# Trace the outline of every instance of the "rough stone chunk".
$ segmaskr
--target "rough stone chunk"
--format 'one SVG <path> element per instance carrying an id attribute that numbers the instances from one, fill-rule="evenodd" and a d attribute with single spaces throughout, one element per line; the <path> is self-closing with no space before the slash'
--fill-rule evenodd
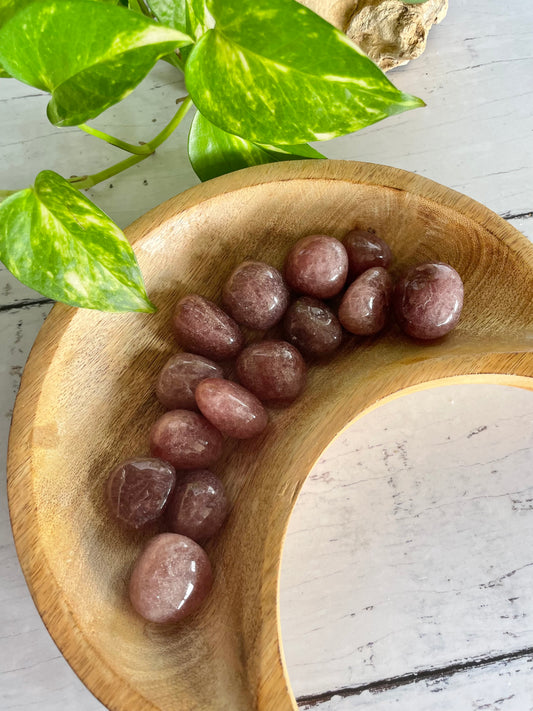
<path id="1" fill-rule="evenodd" d="M 196 387 L 201 381 L 207 378 L 224 378 L 224 373 L 222 367 L 213 361 L 198 355 L 190 353 L 178 353 L 168 360 L 160 372 L 156 382 L 156 394 L 160 402 L 168 409 L 197 409 L 195 394 Z"/>
<path id="2" fill-rule="evenodd" d="M 182 298 L 176 306 L 173 319 L 174 326 L 178 342 L 187 350 L 217 361 L 233 357 L 241 350 L 243 343 L 243 336 L 236 322 L 214 303 L 199 295 L 191 294 Z"/>
<path id="3" fill-rule="evenodd" d="M 324 235 L 310 235 L 297 241 L 287 256 L 285 264 L 285 275 L 288 285 L 297 292 L 321 299 L 331 298 L 340 292 L 346 280 L 348 267 L 348 258 L 343 244 L 337 239 Z"/>
<path id="4" fill-rule="evenodd" d="M 253 329 L 265 330 L 273 326 L 280 321 L 287 307 L 289 300 L 289 293 L 282 276 L 278 270 L 266 263 L 255 261 L 246 261 L 237 267 L 229 277 L 223 289 L 222 302 L 225 309 L 238 323 Z"/>
<path id="5" fill-rule="evenodd" d="M 225 380 L 215 379 L 208 379 L 201 382 L 196 389 L 196 399 L 199 409 L 206 418 L 225 435 L 239 439 L 246 439 L 260 434 L 265 428 L 268 422 L 268 417 L 265 409 L 255 395 L 236 383 Z"/>
<path id="6" fill-rule="evenodd" d="M 223 524 L 227 516 L 228 510 L 228 503 L 223 485 L 219 478 L 207 470 L 198 470 L 185 473 L 179 481 L 169 502 L 166 514 L 169 527 L 172 531 L 186 536 L 198 542 L 204 541 L 216 534 Z"/>
<path id="7" fill-rule="evenodd" d="M 285 406 L 294 401 L 300 394 L 305 386 L 306 374 L 305 362 L 297 349 L 285 341 L 266 340 L 248 345 L 238 357 L 236 365 L 237 375 L 241 383 L 261 400 L 272 405 Z"/>
<path id="8" fill-rule="evenodd" d="M 169 496 L 175 484 L 176 476 L 173 466 L 166 462 L 155 458 L 133 458 L 123 462 L 113 469 L 107 480 L 106 495 L 109 507 L 113 514 L 121 523 L 130 528 L 137 529 L 144 527 L 159 518 L 167 502 Z"/>
<path id="9" fill-rule="evenodd" d="M 132 605 L 137 612 L 148 621 L 158 623 L 168 623 L 181 621 L 195 611 L 202 603 L 211 589 L 212 581 L 212 568 L 205 552 L 193 539 L 174 533 L 163 533 L 151 539 L 136 561 L 129 584 L 129 594 Z"/>
<path id="10" fill-rule="evenodd" d="M 450 265 L 443 263 L 426 263 L 411 268 L 396 286 L 394 297 L 395 312 L 398 323 L 407 334 L 418 339 L 435 339 L 447 334 L 455 327 L 460 317 L 463 304 L 464 289 L 461 277 Z"/>
<path id="11" fill-rule="evenodd" d="M 382 267 L 374 267 L 361 274 L 350 286 L 344 295 L 339 308 L 339 320 L 344 328 L 355 335 L 371 335 L 379 332 L 386 324 L 393 285 L 391 275 Z"/>
<path id="12" fill-rule="evenodd" d="M 312 357 L 323 357 L 329 355 L 338 348 L 342 340 L 342 328 L 337 318 L 333 312 L 326 304 L 319 300 L 311 297 L 300 297 L 292 303 L 286 313 L 284 320 L 284 329 L 287 340 L 306 355 Z"/>
<path id="13" fill-rule="evenodd" d="M 390 266 L 392 259 L 392 254 L 390 248 L 386 242 L 371 232 L 357 229 L 349 232 L 343 240 L 348 256 L 349 266 L 349 274 L 353 277 L 357 276 L 369 269 L 373 267 L 382 267 L 386 269 Z"/>
<path id="14" fill-rule="evenodd" d="M 199 414 L 186 410 L 173 410 L 162 415 L 153 425 L 150 434 L 150 450 L 152 455 L 170 463 L 177 469 L 195 469 L 207 467 L 216 461 L 222 453 L 223 441 L 222 435 L 212 424 Z"/>

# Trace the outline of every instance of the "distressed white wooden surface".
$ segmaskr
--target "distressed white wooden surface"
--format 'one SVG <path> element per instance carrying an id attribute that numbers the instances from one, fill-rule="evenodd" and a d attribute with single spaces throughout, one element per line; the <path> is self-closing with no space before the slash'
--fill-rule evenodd
<path id="1" fill-rule="evenodd" d="M 325 711 L 360 709 L 407 711 L 531 711 L 533 707 L 533 595 L 533 481 L 532 452 L 533 395 L 504 387 L 444 388 L 394 402 L 355 425 L 335 446 L 358 451 L 356 460 L 329 452 L 310 478 L 297 505 L 285 549 L 282 586 L 283 636 L 296 695 L 315 697 L 312 707 Z M 533 240 L 532 42 L 533 6 L 526 0 L 501 5 L 500 0 L 452 0 L 447 20 L 432 30 L 427 50 L 420 59 L 390 74 L 397 85 L 426 99 L 427 108 L 391 118 L 364 131 L 320 146 L 326 156 L 384 163 L 411 170 L 471 195 L 502 215 Z M 78 681 L 47 634 L 29 596 L 13 549 L 3 475 L 0 480 L 0 709 L 55 711 L 66 706 L 81 711 L 101 711 L 103 707 Z M 73 129 L 56 129 L 45 121 L 46 96 L 11 80 L 0 81 L 0 189 L 28 186 L 40 169 L 51 168 L 66 176 L 93 172 L 121 158 L 123 153 Z M 152 158 L 90 191 L 89 195 L 123 227 L 157 203 L 197 183 L 184 152 L 187 122 Z M 49 305 L 20 306 L 43 298 L 12 279 L 0 266 L 0 459 L 4 467 L 9 418 L 22 366 Z M 168 121 L 184 88 L 178 76 L 162 65 L 124 102 L 93 123 L 129 141 L 147 140 Z"/>

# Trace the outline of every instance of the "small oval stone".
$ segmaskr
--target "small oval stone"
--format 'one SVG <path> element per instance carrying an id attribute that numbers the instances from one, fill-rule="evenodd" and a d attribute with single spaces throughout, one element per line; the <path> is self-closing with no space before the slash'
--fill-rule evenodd
<path id="1" fill-rule="evenodd" d="M 243 336 L 236 322 L 214 303 L 199 295 L 191 294 L 182 298 L 176 306 L 173 318 L 173 322 L 177 338 L 180 344 L 187 350 L 217 361 L 233 357 L 241 350 L 243 343 Z"/>
<path id="2" fill-rule="evenodd" d="M 182 620 L 195 611 L 202 603 L 211 589 L 213 576 L 211 566 L 206 553 L 196 542 L 189 538 L 175 533 L 164 533 L 156 536 L 150 540 L 136 561 L 130 580 L 129 595 L 133 608 L 146 620 L 156 623 L 174 623 Z"/>
<path id="3" fill-rule="evenodd" d="M 121 523 L 130 528 L 137 529 L 144 527 L 159 518 L 175 485 L 176 475 L 173 466 L 167 462 L 154 458 L 133 458 L 123 462 L 112 470 L 108 478 L 106 488 L 106 496 L 109 507 L 113 514 Z"/>
<path id="4" fill-rule="evenodd" d="M 204 541 L 216 534 L 223 524 L 228 514 L 228 502 L 223 485 L 219 478 L 208 470 L 198 470 L 189 472 L 180 478 L 167 507 L 167 521 L 171 531 L 184 535 L 198 542 Z"/>
<path id="5" fill-rule="evenodd" d="M 280 321 L 288 305 L 289 299 L 289 293 L 281 274 L 277 269 L 265 263 L 256 261 L 246 261 L 237 267 L 229 277 L 223 288 L 222 301 L 224 307 L 234 320 L 248 328 L 264 330 L 269 329 Z"/>
<path id="6" fill-rule="evenodd" d="M 381 267 L 388 269 L 392 261 L 392 253 L 388 244 L 382 239 L 371 232 L 364 230 L 356 229 L 347 233 L 343 240 L 343 243 L 347 252 L 349 264 L 349 273 L 355 277 L 373 267 Z"/>
<path id="7" fill-rule="evenodd" d="M 361 274 L 348 288 L 343 297 L 338 312 L 339 320 L 343 327 L 350 332 L 357 335 L 371 335 L 379 332 L 385 325 L 387 320 L 393 284 L 390 274 L 383 267 L 374 267 Z"/>
<path id="8" fill-rule="evenodd" d="M 338 240 L 332 237 L 324 235 L 310 235 L 299 240 L 292 248 L 287 257 L 285 265 L 285 275 L 288 285 L 298 292 L 321 299 L 331 298 L 340 292 L 346 280 L 348 267 L 348 257 L 344 245 Z"/>
<path id="9" fill-rule="evenodd" d="M 405 333 L 415 338 L 427 340 L 438 338 L 448 333 L 457 325 L 463 305 L 464 289 L 460 275 L 450 265 L 438 262 L 421 264 L 410 269 L 395 287 L 394 304 L 397 321 Z"/>
<path id="10" fill-rule="evenodd" d="M 284 329 L 287 340 L 306 355 L 313 357 L 321 357 L 329 355 L 338 348 L 342 340 L 342 328 L 337 318 L 333 312 L 326 304 L 319 300 L 311 297 L 300 297 L 289 306 L 284 319 Z"/>
<path id="11" fill-rule="evenodd" d="M 239 356 L 236 363 L 237 376 L 242 384 L 262 401 L 279 406 L 286 406 L 295 400 L 300 394 L 305 386 L 306 374 L 306 368 L 305 363 L 299 351 L 293 346 L 285 341 L 279 340 L 265 340 L 250 345 L 243 350 Z"/>
<path id="12" fill-rule="evenodd" d="M 225 435 L 239 439 L 246 439 L 260 434 L 266 427 L 268 420 L 266 411 L 257 397 L 243 387 L 231 381 L 216 379 L 206 379 L 199 384 L 196 390 L 196 401 L 201 412 L 211 423 Z"/>
<path id="13" fill-rule="evenodd" d="M 187 409 L 196 410 L 197 406 L 195 398 L 195 391 L 198 384 L 206 378 L 224 378 L 224 373 L 222 367 L 213 361 L 198 355 L 190 353 L 178 353 L 170 358 L 163 367 L 157 379 L 155 389 L 158 400 L 168 409 Z"/>
<path id="14" fill-rule="evenodd" d="M 178 409 L 163 414 L 153 425 L 150 434 L 150 450 L 152 455 L 170 463 L 176 469 L 195 469 L 207 467 L 216 461 L 221 456 L 223 445 L 223 439 L 221 433 L 208 421 L 201 415 L 191 411 Z"/>

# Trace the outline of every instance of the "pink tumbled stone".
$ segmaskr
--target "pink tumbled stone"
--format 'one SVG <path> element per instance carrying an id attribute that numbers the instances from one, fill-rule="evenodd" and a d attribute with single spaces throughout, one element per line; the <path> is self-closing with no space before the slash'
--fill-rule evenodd
<path id="1" fill-rule="evenodd" d="M 199 384 L 196 390 L 196 401 L 201 412 L 212 424 L 224 434 L 239 439 L 246 439 L 261 433 L 266 427 L 268 420 L 266 411 L 257 397 L 243 387 L 234 382 L 218 379 L 206 379 Z"/>
<path id="2" fill-rule="evenodd" d="M 284 329 L 287 340 L 306 355 L 317 358 L 329 355 L 338 348 L 342 340 L 342 331 L 340 323 L 334 313 L 326 304 L 319 300 L 311 297 L 300 297 L 289 306 L 284 319 Z"/>
<path id="3" fill-rule="evenodd" d="M 160 372 L 156 382 L 156 394 L 160 402 L 168 409 L 197 409 L 195 397 L 195 390 L 198 384 L 205 378 L 223 378 L 224 374 L 221 366 L 211 360 L 195 354 L 187 353 L 178 353 L 168 360 Z"/>
<path id="4" fill-rule="evenodd" d="M 236 322 L 214 303 L 199 295 L 191 294 L 182 298 L 176 306 L 173 318 L 174 327 L 178 341 L 187 350 L 211 359 L 217 361 L 233 357 L 241 350 L 243 343 L 243 336 Z"/>
<path id="5" fill-rule="evenodd" d="M 282 276 L 278 270 L 266 263 L 255 261 L 246 261 L 237 267 L 229 277 L 223 288 L 222 301 L 224 307 L 233 318 L 239 323 L 250 328 L 264 330 L 270 328 L 280 321 L 287 307 L 289 299 L 289 293 Z"/>
<path id="6" fill-rule="evenodd" d="M 150 434 L 150 450 L 152 455 L 170 463 L 177 469 L 195 469 L 207 467 L 216 461 L 221 456 L 223 445 L 223 439 L 221 433 L 207 420 L 198 413 L 180 409 L 170 411 L 161 416 L 153 425 Z"/>
<path id="7" fill-rule="evenodd" d="M 390 275 L 383 267 L 374 267 L 361 274 L 348 288 L 343 297 L 338 312 L 339 320 L 343 327 L 350 332 L 357 335 L 371 335 L 379 332 L 385 325 L 387 321 L 393 283 Z"/>
<path id="8" fill-rule="evenodd" d="M 305 386 L 306 374 L 306 368 L 305 363 L 299 351 L 293 346 L 285 341 L 266 340 L 248 345 L 239 356 L 236 363 L 237 376 L 242 384 L 262 401 L 275 405 L 282 406 L 288 405 L 298 397 Z"/>
<path id="9" fill-rule="evenodd" d="M 450 265 L 443 263 L 425 263 L 411 268 L 396 286 L 394 297 L 395 314 L 400 327 L 410 336 L 421 339 L 435 339 L 447 334 L 455 327 L 460 317 L 463 304 L 464 288 L 460 275 Z"/>
<path id="10" fill-rule="evenodd" d="M 133 608 L 146 620 L 156 623 L 168 623 L 181 621 L 195 611 L 203 602 L 212 587 L 212 568 L 205 552 L 193 539 L 174 533 L 163 533 L 150 540 L 136 561 L 129 584 L 129 595 Z"/>
<path id="11" fill-rule="evenodd" d="M 348 257 L 344 245 L 337 239 L 324 235 L 311 235 L 301 239 L 293 246 L 288 255 L 285 264 L 285 275 L 288 285 L 298 292 L 321 299 L 331 298 L 340 292 L 346 280 L 348 268 Z"/>
<path id="12" fill-rule="evenodd" d="M 386 242 L 371 232 L 359 229 L 355 229 L 347 233 L 343 240 L 343 243 L 347 252 L 349 264 L 349 271 L 352 276 L 356 276 L 373 267 L 381 267 L 388 269 L 392 261 L 392 255 L 390 247 Z"/>
<path id="13" fill-rule="evenodd" d="M 198 542 L 205 541 L 218 532 L 227 517 L 228 509 L 228 503 L 223 485 L 219 478 L 207 470 L 198 470 L 185 473 L 180 479 L 169 502 L 166 514 L 169 527 L 173 532 L 182 534 Z"/>
<path id="14" fill-rule="evenodd" d="M 161 514 L 176 481 L 176 475 L 173 466 L 167 462 L 154 458 L 133 458 L 123 462 L 113 469 L 107 480 L 106 493 L 108 505 L 113 514 L 121 523 L 130 528 L 139 529 L 156 520 Z"/>

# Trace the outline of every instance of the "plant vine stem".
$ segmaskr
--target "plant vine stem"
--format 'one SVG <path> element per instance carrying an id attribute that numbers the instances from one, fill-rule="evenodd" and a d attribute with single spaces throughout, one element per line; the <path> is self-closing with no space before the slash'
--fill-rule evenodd
<path id="1" fill-rule="evenodd" d="M 101 139 L 112 145 L 135 155 L 143 155 L 149 152 L 146 147 L 146 145 L 136 145 L 125 142 L 102 131 L 84 124 L 79 124 L 78 127 L 86 133 Z"/>
<path id="2" fill-rule="evenodd" d="M 140 155 L 133 155 L 120 162 L 92 175 L 70 178 L 69 181 L 73 186 L 80 190 L 89 188 L 112 177 L 147 158 L 148 156 L 153 154 L 158 147 L 166 140 L 177 127 L 184 117 L 192 104 L 191 98 L 188 95 L 182 102 L 180 107 L 170 122 L 149 142 L 142 147 L 146 150 Z"/>

